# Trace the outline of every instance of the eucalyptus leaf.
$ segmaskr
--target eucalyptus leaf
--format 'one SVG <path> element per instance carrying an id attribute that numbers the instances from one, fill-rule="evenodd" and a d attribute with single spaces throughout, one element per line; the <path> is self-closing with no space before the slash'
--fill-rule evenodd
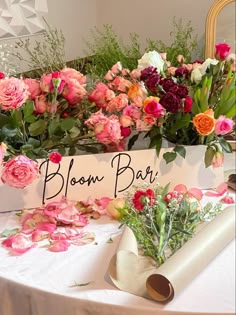
<path id="1" fill-rule="evenodd" d="M 177 156 L 176 152 L 167 152 L 163 154 L 163 158 L 164 158 L 167 164 L 175 160 Z"/>
<path id="2" fill-rule="evenodd" d="M 60 125 L 61 129 L 65 131 L 67 131 L 73 128 L 75 124 L 75 119 L 70 117 L 67 118 L 62 120 L 61 119 Z"/>
<path id="3" fill-rule="evenodd" d="M 206 150 L 205 156 L 204 160 L 206 168 L 212 165 L 212 161 L 214 157 L 215 153 L 216 152 L 214 148 L 210 147 L 209 146 Z"/>
<path id="4" fill-rule="evenodd" d="M 37 136 L 42 134 L 46 129 L 46 122 L 42 119 L 40 119 L 30 125 L 29 128 L 29 132 L 31 136 Z"/>
<path id="5" fill-rule="evenodd" d="M 186 150 L 184 146 L 176 145 L 174 149 L 174 151 L 180 155 L 181 157 L 185 158 L 186 156 Z"/>

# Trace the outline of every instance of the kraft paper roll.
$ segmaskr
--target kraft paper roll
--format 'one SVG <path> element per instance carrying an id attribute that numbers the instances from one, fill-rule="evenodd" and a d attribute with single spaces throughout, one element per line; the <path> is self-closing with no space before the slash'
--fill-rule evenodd
<path id="1" fill-rule="evenodd" d="M 121 290 L 158 301 L 158 302 L 165 303 L 170 301 L 180 292 L 219 254 L 228 243 L 234 239 L 235 235 L 235 204 L 224 209 L 217 217 L 207 224 L 189 241 L 163 264 L 158 269 L 150 258 L 138 255 L 138 245 L 135 237 L 132 231 L 126 226 L 116 253 L 111 260 L 109 266 L 109 271 L 110 277 L 114 284 Z"/>

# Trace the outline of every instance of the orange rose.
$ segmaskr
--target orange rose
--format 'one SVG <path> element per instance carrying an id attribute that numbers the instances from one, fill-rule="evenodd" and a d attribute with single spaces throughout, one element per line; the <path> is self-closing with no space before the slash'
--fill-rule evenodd
<path id="1" fill-rule="evenodd" d="M 193 119 L 193 123 L 198 133 L 203 136 L 206 136 L 210 134 L 214 131 L 215 125 L 214 113 L 212 109 L 209 109 L 204 112 L 205 113 L 200 113 L 196 115 Z"/>
<path id="2" fill-rule="evenodd" d="M 127 95 L 128 93 L 128 97 L 133 101 L 136 99 L 134 98 L 140 97 L 141 99 L 145 99 L 147 95 L 147 91 L 146 90 L 141 84 L 137 83 L 133 84 L 132 84 L 129 89 Z"/>
<path id="3" fill-rule="evenodd" d="M 159 103 L 160 99 L 159 97 L 150 96 L 146 98 L 143 103 L 144 104 L 144 108 L 149 102 L 154 101 L 157 103 Z"/>

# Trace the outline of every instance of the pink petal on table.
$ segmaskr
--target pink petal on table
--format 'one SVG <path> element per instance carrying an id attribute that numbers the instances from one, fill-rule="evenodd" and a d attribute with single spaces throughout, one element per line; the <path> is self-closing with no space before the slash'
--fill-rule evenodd
<path id="1" fill-rule="evenodd" d="M 3 245 L 11 249 L 12 252 L 16 254 L 22 254 L 26 252 L 32 248 L 36 246 L 36 245 L 31 242 L 26 236 L 21 234 L 16 234 L 18 235 L 14 235 L 8 238 L 2 242 Z"/>
<path id="2" fill-rule="evenodd" d="M 40 222 L 38 223 L 37 224 L 37 229 L 42 231 L 46 231 L 50 233 L 53 233 L 56 229 L 56 224 L 51 223 L 47 222 Z"/>
<path id="3" fill-rule="evenodd" d="M 188 193 L 187 192 L 187 187 L 183 184 L 179 184 L 175 186 L 173 190 L 174 191 L 176 191 L 182 194 Z"/>
<path id="4" fill-rule="evenodd" d="M 201 200 L 203 196 L 203 194 L 201 190 L 197 188 L 193 188 L 189 189 L 188 193 L 189 197 L 193 197 L 197 199 L 197 200 Z"/>
<path id="5" fill-rule="evenodd" d="M 48 231 L 44 231 L 37 229 L 33 231 L 31 235 L 32 241 L 34 242 L 38 242 L 49 237 L 49 233 Z"/>
<path id="6" fill-rule="evenodd" d="M 58 252 L 67 251 L 70 245 L 70 243 L 66 240 L 57 240 L 53 242 L 52 242 L 49 247 L 49 251 L 56 252 Z"/>
<path id="7" fill-rule="evenodd" d="M 234 199 L 230 196 L 226 195 L 228 196 L 226 196 L 220 200 L 222 202 L 228 204 L 234 204 L 235 203 Z"/>
<path id="8" fill-rule="evenodd" d="M 94 233 L 88 232 L 84 232 L 80 233 L 80 235 L 76 236 L 75 235 L 72 239 L 71 237 L 71 242 L 72 244 L 77 246 L 81 246 L 92 243 L 95 241 L 95 237 Z"/>
<path id="9" fill-rule="evenodd" d="M 213 191 L 207 191 L 205 194 L 205 196 L 212 197 L 218 197 L 222 196 L 227 192 L 228 188 L 226 183 L 224 182 L 222 183 Z"/>
<path id="10" fill-rule="evenodd" d="M 66 234 L 61 232 L 55 232 L 51 234 L 50 237 L 51 239 L 56 241 L 63 240 L 67 240 L 68 238 Z"/>

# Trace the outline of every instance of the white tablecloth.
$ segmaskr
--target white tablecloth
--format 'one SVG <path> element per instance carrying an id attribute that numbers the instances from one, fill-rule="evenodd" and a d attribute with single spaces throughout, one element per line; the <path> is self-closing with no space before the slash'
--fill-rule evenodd
<path id="1" fill-rule="evenodd" d="M 115 252 L 122 231 L 118 228 L 119 223 L 107 217 L 102 218 L 89 224 L 86 229 L 95 232 L 97 245 L 91 244 L 79 247 L 72 245 L 67 252 L 52 253 L 43 248 L 35 248 L 20 256 L 10 256 L 5 248 L 0 247 L 0 315 L 94 315 L 98 314 L 107 315 L 141 315 L 158 314 L 162 315 L 185 314 L 234 314 L 235 310 L 235 243 L 231 242 L 199 275 L 190 285 L 169 304 L 164 305 L 120 291 L 112 284 L 107 274 L 107 270 L 110 259 Z M 13 228 L 17 226 L 17 219 L 14 213 L 1 213 L 0 218 L 0 230 Z M 75 283 L 84 283 L 93 281 L 90 285 L 81 287 L 69 287 Z M 114 239 L 112 243 L 107 242 L 110 238 Z"/>

